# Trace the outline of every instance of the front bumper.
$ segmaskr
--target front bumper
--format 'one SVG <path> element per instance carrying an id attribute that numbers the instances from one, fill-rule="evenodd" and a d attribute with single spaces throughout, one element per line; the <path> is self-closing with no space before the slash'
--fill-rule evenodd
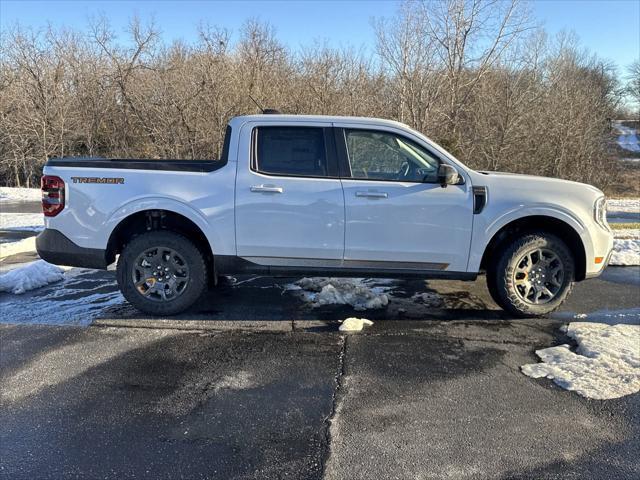
<path id="1" fill-rule="evenodd" d="M 586 272 L 585 279 L 595 278 L 596 277 L 600 276 L 603 272 L 608 266 L 613 253 L 613 249 L 611 249 L 606 257 L 605 261 L 604 261 L 600 270 L 598 271 L 590 272 Z"/>
<path id="2" fill-rule="evenodd" d="M 612 256 L 613 252 L 614 237 L 612 231 L 607 231 L 598 226 L 592 225 L 590 231 L 591 248 L 587 252 L 585 279 L 592 278 L 599 276 L 605 269 L 608 265 Z M 597 264 L 595 263 L 595 259 L 599 257 L 604 257 L 604 262 Z"/>
<path id="3" fill-rule="evenodd" d="M 47 262 L 54 264 L 86 268 L 103 269 L 107 269 L 106 255 L 106 251 L 101 249 L 95 249 L 80 247 L 59 231 L 54 229 L 46 229 L 36 237 L 36 249 L 40 257 Z"/>

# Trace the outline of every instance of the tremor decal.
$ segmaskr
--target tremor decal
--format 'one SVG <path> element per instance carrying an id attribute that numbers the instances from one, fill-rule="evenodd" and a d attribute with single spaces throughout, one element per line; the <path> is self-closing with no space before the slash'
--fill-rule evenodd
<path id="1" fill-rule="evenodd" d="M 79 183 L 112 184 L 124 184 L 125 179 L 116 177 L 71 177 L 73 183 Z"/>

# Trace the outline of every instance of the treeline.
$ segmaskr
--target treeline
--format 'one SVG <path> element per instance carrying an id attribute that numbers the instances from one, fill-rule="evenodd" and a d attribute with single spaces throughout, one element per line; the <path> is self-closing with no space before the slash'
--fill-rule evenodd
<path id="1" fill-rule="evenodd" d="M 126 37 L 118 38 L 104 19 L 90 23 L 87 29 L 34 31 L 17 27 L 2 33 L 0 61 L 0 185 L 35 186 L 43 164 L 49 156 L 99 156 L 197 159 L 216 157 L 221 151 L 224 128 L 231 116 L 258 112 L 250 96 L 265 106 L 288 113 L 373 116 L 400 120 L 442 144 L 472 168 L 506 170 L 580 180 L 604 187 L 614 179 L 612 167 L 606 163 L 606 136 L 621 94 L 612 67 L 579 49 L 576 41 L 567 35 L 551 39 L 528 21 L 524 7 L 518 1 L 488 0 L 451 0 L 439 2 L 403 2 L 395 17 L 373 23 L 377 38 L 375 55 L 316 43 L 295 53 L 280 42 L 273 27 L 250 19 L 236 35 L 224 29 L 201 25 L 196 43 L 163 43 L 155 26 L 133 19 Z"/>

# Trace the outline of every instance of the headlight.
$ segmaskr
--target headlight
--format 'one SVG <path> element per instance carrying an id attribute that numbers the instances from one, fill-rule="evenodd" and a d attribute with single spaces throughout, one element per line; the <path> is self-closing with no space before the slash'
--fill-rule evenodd
<path id="1" fill-rule="evenodd" d="M 594 218 L 596 222 L 606 230 L 610 230 L 607 222 L 606 211 L 606 199 L 604 196 L 597 199 L 594 205 Z"/>

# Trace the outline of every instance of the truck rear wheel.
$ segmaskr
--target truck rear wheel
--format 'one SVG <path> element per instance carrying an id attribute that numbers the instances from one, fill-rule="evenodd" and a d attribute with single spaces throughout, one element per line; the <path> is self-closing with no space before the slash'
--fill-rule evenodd
<path id="1" fill-rule="evenodd" d="M 495 259 L 493 264 L 487 270 L 487 280 L 490 294 L 499 306 L 518 317 L 534 317 L 547 315 L 557 309 L 564 301 L 570 292 L 574 279 L 575 263 L 572 255 L 565 243 L 556 236 L 543 232 L 532 232 L 514 240 L 511 244 L 507 244 L 503 250 Z"/>
<path id="2" fill-rule="evenodd" d="M 200 250 L 184 236 L 170 231 L 150 231 L 134 238 L 131 242 L 126 245 L 119 258 L 117 266 L 117 278 L 120 289 L 126 299 L 135 307 L 142 312 L 154 315 L 172 315 L 182 312 L 195 303 L 207 287 L 207 271 L 204 258 Z"/>

